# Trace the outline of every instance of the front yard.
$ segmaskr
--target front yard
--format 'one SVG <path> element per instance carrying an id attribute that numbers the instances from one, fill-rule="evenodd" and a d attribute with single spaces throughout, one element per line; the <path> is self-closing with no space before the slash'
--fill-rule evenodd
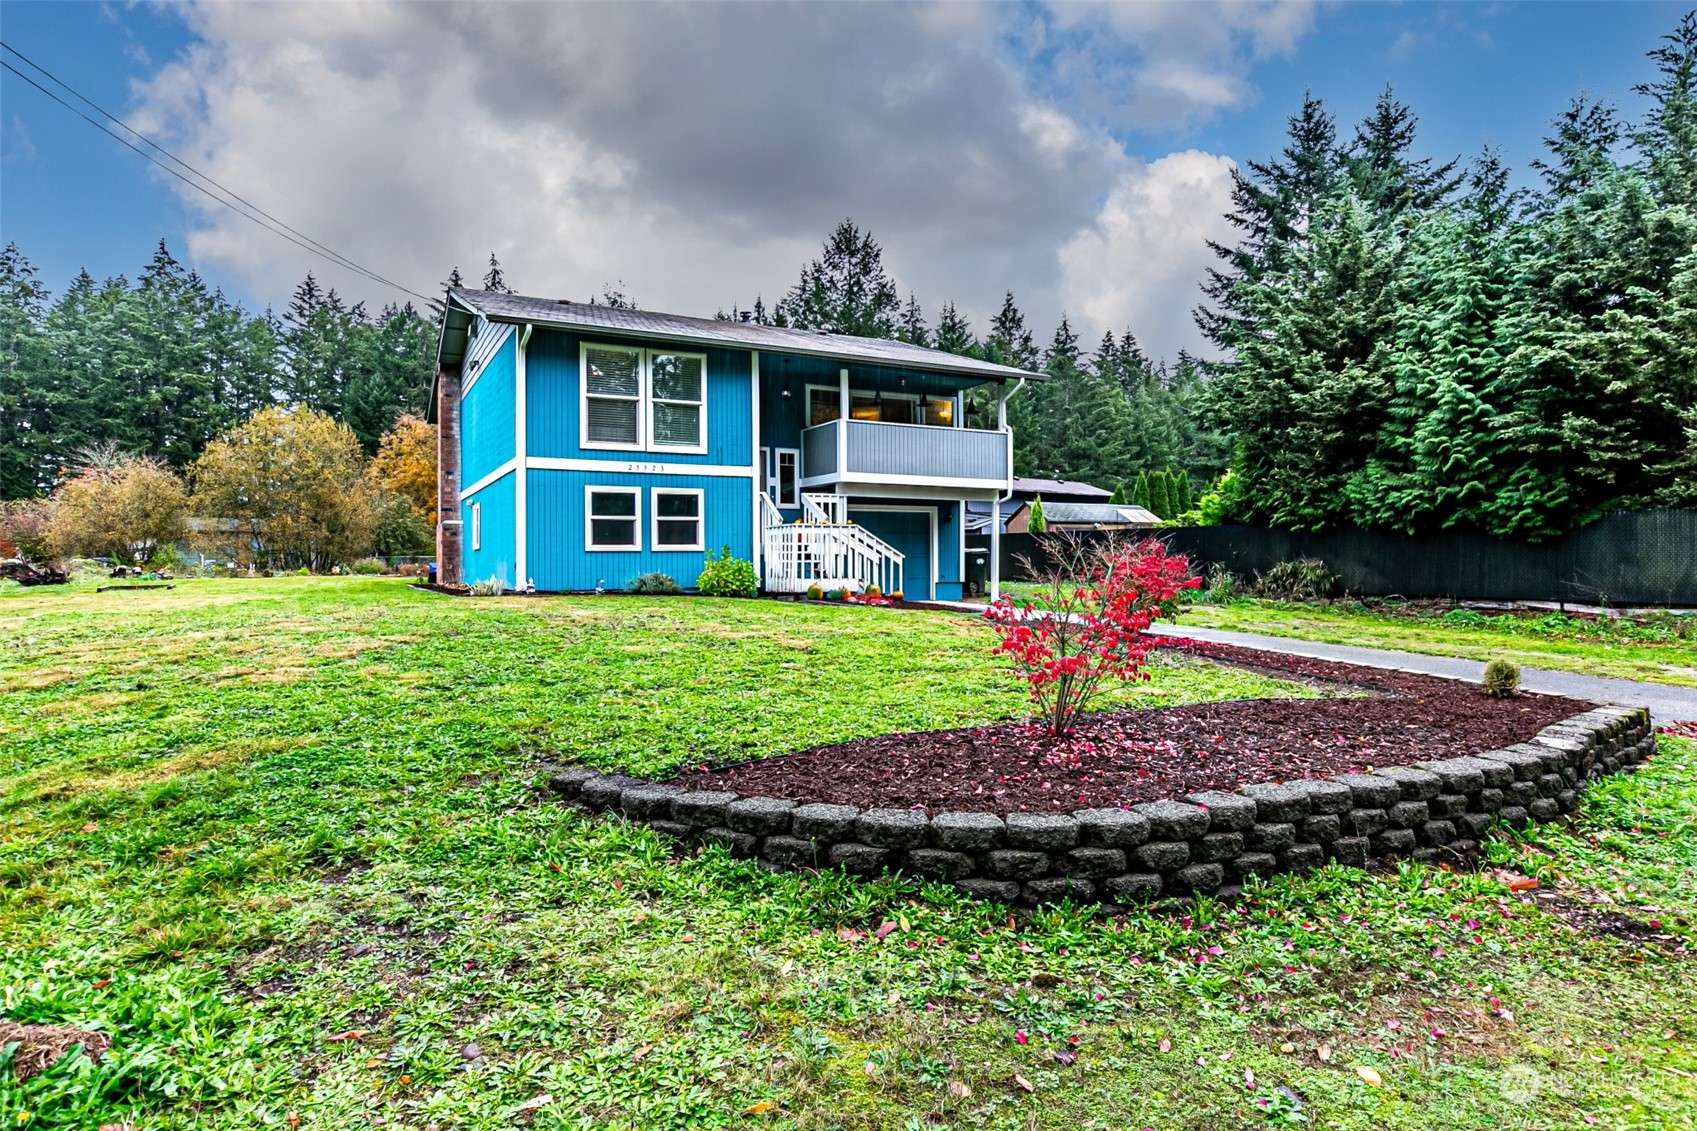
<path id="1" fill-rule="evenodd" d="M 1577 827 L 1550 826 L 1492 846 L 1497 862 L 1544 881 L 1539 892 L 1512 894 L 1493 876 L 1415 866 L 1377 875 L 1335 867 L 1250 888 L 1241 902 L 1106 920 L 1067 910 L 1012 914 L 948 890 L 765 871 L 716 851 L 681 856 L 650 830 L 542 800 L 532 788 L 541 762 L 562 757 L 649 776 L 871 735 L 1019 718 L 1023 690 L 989 659 L 986 626 L 940 613 L 689 599 L 453 600 L 370 579 L 208 581 L 141 593 L 7 589 L 0 597 L 0 1020 L 81 1025 L 115 1039 L 97 1066 L 71 1059 L 21 1085 L 0 1069 L 0 1116 L 8 1127 L 495 1127 L 1208 1128 L 1286 1124 L 1347 1127 L 1681 1126 L 1697 1116 L 1697 984 L 1690 954 L 1697 917 L 1697 744 L 1674 739 L 1639 773 L 1592 786 Z M 1158 652 L 1152 683 L 1116 689 L 1104 707 L 1314 694 L 1301 685 Z"/>

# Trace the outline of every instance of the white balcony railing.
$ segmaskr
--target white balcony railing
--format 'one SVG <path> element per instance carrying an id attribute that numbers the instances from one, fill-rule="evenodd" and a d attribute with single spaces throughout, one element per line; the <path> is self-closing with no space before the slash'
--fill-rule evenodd
<path id="1" fill-rule="evenodd" d="M 802 486 L 807 487 L 844 483 L 910 485 L 1006 490 L 1012 481 L 1012 432 L 851 420 L 836 420 L 805 429 L 802 434 Z"/>

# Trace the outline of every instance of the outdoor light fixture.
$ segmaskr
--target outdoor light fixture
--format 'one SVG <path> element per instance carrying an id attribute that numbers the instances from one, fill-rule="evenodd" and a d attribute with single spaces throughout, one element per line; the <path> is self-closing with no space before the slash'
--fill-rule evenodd
<path id="1" fill-rule="evenodd" d="M 781 398 L 787 401 L 792 398 L 792 393 L 787 377 L 780 391 Z"/>

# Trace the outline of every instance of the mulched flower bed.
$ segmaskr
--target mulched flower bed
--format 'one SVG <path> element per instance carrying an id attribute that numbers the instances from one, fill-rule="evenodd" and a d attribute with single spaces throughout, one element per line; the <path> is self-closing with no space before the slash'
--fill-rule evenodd
<path id="1" fill-rule="evenodd" d="M 931 732 L 875 736 L 752 762 L 681 774 L 678 781 L 694 789 L 728 789 L 738 793 L 861 806 L 985 812 L 1060 811 L 1169 799 L 1207 790 L 1230 790 L 1246 784 L 1332 775 L 1470 754 L 1527 741 L 1545 727 L 1589 709 L 1591 704 L 1559 696 L 1527 694 L 1494 700 L 1472 683 L 1182 639 L 1162 638 L 1159 646 L 1273 674 L 1363 689 L 1368 696 L 1309 700 L 1242 700 L 1164 709 L 1109 712 L 1084 716 L 1070 737 L 1058 741 L 1031 724 L 1013 723 Z"/>

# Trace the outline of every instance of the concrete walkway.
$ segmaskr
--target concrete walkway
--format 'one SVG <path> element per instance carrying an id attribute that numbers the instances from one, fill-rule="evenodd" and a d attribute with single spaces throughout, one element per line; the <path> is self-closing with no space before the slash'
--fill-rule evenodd
<path id="1" fill-rule="evenodd" d="M 1149 630 L 1155 634 L 1180 637 L 1372 667 L 1396 669 L 1480 683 L 1485 663 L 1451 657 L 1324 643 L 1293 638 L 1196 627 L 1158 625 Z M 1521 667 L 1521 685 L 1524 690 L 1562 695 L 1594 702 L 1649 707 L 1655 725 L 1697 719 L 1697 689 L 1642 681 L 1587 676 L 1569 672 Z"/>

